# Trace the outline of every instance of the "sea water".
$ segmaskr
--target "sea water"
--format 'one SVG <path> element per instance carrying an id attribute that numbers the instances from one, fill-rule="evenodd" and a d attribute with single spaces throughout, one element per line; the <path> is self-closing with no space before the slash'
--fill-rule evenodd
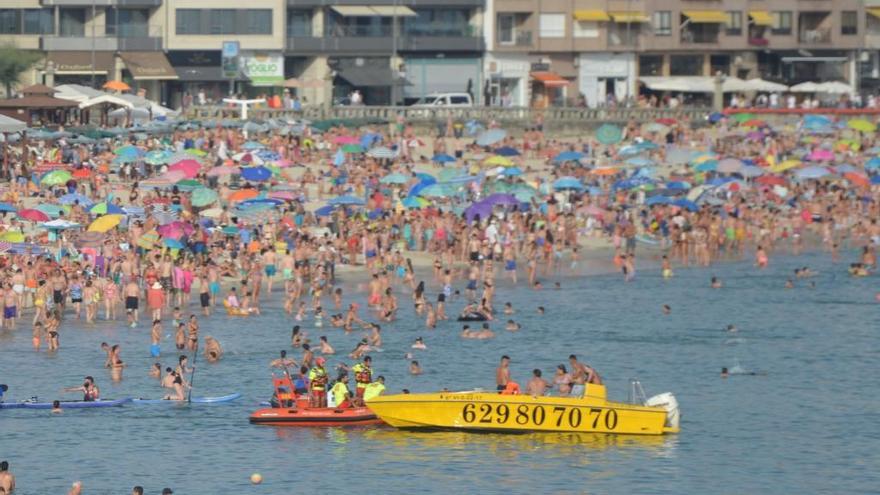
<path id="1" fill-rule="evenodd" d="M 775 257 L 763 272 L 742 261 L 703 269 L 677 269 L 674 278 L 664 281 L 656 271 L 640 271 L 633 282 L 625 283 L 620 275 L 542 276 L 545 289 L 538 292 L 499 280 L 497 307 L 510 300 L 522 330 L 506 333 L 500 320 L 492 325 L 498 337 L 485 341 L 459 339 L 461 324 L 450 320 L 429 331 L 414 313 L 408 291 L 398 291 L 402 309 L 397 322 L 383 325 L 384 351 L 373 353 L 375 373 L 385 375 L 389 391 L 494 388 L 494 370 L 501 355 L 510 355 L 513 378 L 524 386 L 536 367 L 549 379 L 572 352 L 601 373 L 612 399 L 626 400 L 630 378 L 639 378 L 650 395 L 671 391 L 681 404 L 681 434 L 658 437 L 551 434 L 514 435 L 404 432 L 386 428 L 285 428 L 249 425 L 247 416 L 272 394 L 269 363 L 284 348 L 299 360 L 302 351 L 289 348 L 293 319 L 282 312 L 278 292 L 264 305 L 263 316 L 231 319 L 221 312 L 201 320 L 201 336 L 214 335 L 227 351 L 220 364 L 207 364 L 200 355 L 194 380 L 196 396 L 243 392 L 243 397 L 232 404 L 135 406 L 107 409 L 69 410 L 58 416 L 39 410 L 0 410 L 0 452 L 18 478 L 18 495 L 61 494 L 73 480 L 82 480 L 87 494 L 122 494 L 137 484 L 156 494 L 165 486 L 186 494 L 273 493 L 355 489 L 361 493 L 731 493 L 876 493 L 880 482 L 880 400 L 877 375 L 880 305 L 873 297 L 880 288 L 877 277 L 850 278 L 845 263 L 831 265 L 827 255 L 806 255 L 795 258 Z M 31 350 L 29 325 L 21 321 L 16 331 L 0 333 L 0 381 L 11 386 L 6 399 L 79 399 L 76 394 L 60 394 L 61 387 L 77 386 L 87 374 L 95 377 L 105 398 L 160 397 L 167 392 L 149 377 L 149 329 L 145 317 L 135 330 L 119 322 L 77 323 L 69 313 L 61 330 L 61 350 L 55 356 Z M 329 358 L 330 368 L 343 361 L 362 335 L 330 327 L 314 328 L 309 320 L 301 323 L 314 343 L 325 334 L 339 353 Z M 112 384 L 99 343 L 121 344 L 126 368 L 123 382 Z M 807 265 L 819 273 L 815 278 L 796 280 L 794 289 L 783 289 L 794 268 Z M 161 366 L 175 366 L 177 354 L 171 337 L 162 342 Z M 343 283 L 348 301 L 366 302 L 363 286 Z M 421 377 L 408 375 L 409 351 L 426 371 Z M 759 373 L 719 378 L 722 366 Z M 421 335 L 429 349 L 415 352 L 409 345 Z M 465 302 L 453 300 L 446 311 L 454 317 Z M 250 486 L 250 473 L 262 473 L 263 485 Z M 723 289 L 709 289 L 710 276 L 722 279 Z M 432 281 L 428 292 L 432 301 L 440 287 Z M 735 334 L 724 332 L 729 323 L 738 327 Z M 671 306 L 671 314 L 663 315 L 662 304 Z"/>

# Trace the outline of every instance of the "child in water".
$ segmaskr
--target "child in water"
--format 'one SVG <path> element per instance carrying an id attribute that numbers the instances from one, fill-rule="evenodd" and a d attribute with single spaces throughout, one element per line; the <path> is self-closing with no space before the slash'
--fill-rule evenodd
<path id="1" fill-rule="evenodd" d="M 673 275 L 672 267 L 667 255 L 663 255 L 662 260 L 662 277 L 665 279 L 670 279 Z"/>

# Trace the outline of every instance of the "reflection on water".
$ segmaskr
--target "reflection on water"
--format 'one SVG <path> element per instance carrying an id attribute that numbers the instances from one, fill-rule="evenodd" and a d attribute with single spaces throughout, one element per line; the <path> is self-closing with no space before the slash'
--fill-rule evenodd
<path id="1" fill-rule="evenodd" d="M 385 376 L 389 391 L 491 388 L 499 356 L 510 354 L 513 377 L 523 384 L 536 367 L 547 376 L 573 352 L 603 374 L 611 401 L 626 399 L 629 377 L 639 377 L 649 396 L 666 391 L 674 392 L 682 409 L 681 434 L 662 436 L 622 436 L 573 433 L 498 434 L 400 431 L 385 427 L 325 428 L 287 428 L 250 425 L 247 416 L 272 394 L 268 363 L 288 346 L 292 319 L 281 313 L 276 295 L 264 315 L 250 319 L 247 326 L 222 314 L 202 319 L 202 327 L 228 350 L 220 364 L 199 367 L 195 380 L 198 395 L 221 395 L 239 390 L 244 396 L 232 404 L 129 407 L 70 411 L 53 418 L 48 411 L 0 410 L 0 459 L 8 459 L 18 479 L 18 495 L 63 494 L 71 481 L 83 478 L 88 494 L 127 493 L 138 483 L 154 494 L 169 485 L 177 493 L 299 493 L 340 471 L 350 488 L 369 493 L 569 494 L 574 493 L 680 495 L 694 493 L 869 493 L 878 487 L 877 398 L 865 388 L 865 377 L 875 376 L 880 313 L 873 301 L 877 278 L 833 277 L 843 267 L 831 265 L 825 257 L 806 257 L 791 261 L 779 259 L 757 277 L 749 263 L 712 268 L 725 283 L 724 290 L 707 290 L 707 271 L 680 269 L 670 281 L 653 272 L 640 271 L 638 281 L 624 285 L 618 275 L 560 279 L 564 290 L 536 292 L 499 283 L 499 304 L 511 301 L 522 329 L 516 333 L 500 331 L 494 340 L 462 342 L 452 321 L 428 332 L 409 304 L 402 304 L 401 320 L 383 326 L 384 352 L 373 355 L 376 372 Z M 100 321 L 94 328 L 66 319 L 59 354 L 51 356 L 31 350 L 29 328 L 0 333 L 0 381 L 11 385 L 7 398 L 59 398 L 59 390 L 93 374 L 107 397 L 158 397 L 164 392 L 146 375 L 149 364 L 149 330 Z M 301 322 L 313 341 L 325 334 L 340 354 L 329 360 L 334 367 L 363 335 L 325 327 L 317 329 Z M 127 367 L 122 382 L 112 383 L 99 342 L 121 343 Z M 793 267 L 806 265 L 820 271 L 815 288 L 781 289 Z M 719 377 L 720 368 L 740 363 L 746 369 L 766 371 L 766 376 Z M 176 361 L 172 340 L 165 340 L 160 361 L 164 366 Z M 426 374 L 409 375 L 407 352 L 414 352 Z M 247 481 L 252 472 L 262 473 L 265 482 L 257 489 Z M 415 352 L 409 346 L 420 335 L 429 349 Z M 460 301 L 449 303 L 448 314 L 461 310 Z M 724 331 L 732 323 L 740 330 L 734 335 Z M 663 303 L 672 307 L 671 315 L 660 312 Z M 546 306 L 546 315 L 537 315 L 537 305 Z M 429 283 L 429 297 L 439 290 Z M 348 285 L 346 298 L 357 292 Z"/>

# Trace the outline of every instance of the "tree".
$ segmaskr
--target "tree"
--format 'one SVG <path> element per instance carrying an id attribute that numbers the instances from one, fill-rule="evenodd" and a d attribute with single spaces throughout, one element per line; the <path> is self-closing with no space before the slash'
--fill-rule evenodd
<path id="1" fill-rule="evenodd" d="M 12 86 L 18 82 L 21 73 L 29 69 L 41 59 L 41 55 L 37 52 L 20 49 L 11 43 L 4 45 L 0 45 L 0 81 L 5 87 L 7 97 L 12 97 Z"/>

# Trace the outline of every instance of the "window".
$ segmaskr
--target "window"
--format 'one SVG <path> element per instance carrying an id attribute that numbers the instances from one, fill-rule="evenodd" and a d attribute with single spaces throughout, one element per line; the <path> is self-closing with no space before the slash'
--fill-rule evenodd
<path id="1" fill-rule="evenodd" d="M 671 11 L 656 11 L 653 15 L 653 28 L 655 36 L 670 36 L 672 32 L 671 23 Z"/>
<path id="2" fill-rule="evenodd" d="M 742 34 L 742 12 L 738 11 L 728 11 L 727 14 L 728 19 L 726 25 L 726 34 L 729 36 L 738 36 Z"/>
<path id="3" fill-rule="evenodd" d="M 187 34 L 200 34 L 202 30 L 201 27 L 201 21 L 202 13 L 207 11 L 196 9 L 176 9 L 176 34 L 182 35 Z"/>
<path id="4" fill-rule="evenodd" d="M 301 37 L 312 36 L 312 19 L 310 11 L 306 10 L 288 10 L 288 37 Z"/>
<path id="5" fill-rule="evenodd" d="M 145 9 L 125 9 L 107 8 L 105 15 L 105 21 L 106 25 L 105 32 L 108 35 L 113 35 L 126 38 L 137 37 L 148 37 L 148 28 L 149 10 Z"/>
<path id="6" fill-rule="evenodd" d="M 639 76 L 658 76 L 662 75 L 663 67 L 663 55 L 641 55 L 638 60 L 639 64 Z"/>
<path id="7" fill-rule="evenodd" d="M 670 75 L 675 76 L 694 76 L 703 75 L 703 55 L 670 55 Z"/>
<path id="8" fill-rule="evenodd" d="M 567 18 L 566 14 L 558 13 L 547 14 L 541 13 L 539 19 L 539 32 L 541 38 L 565 38 L 565 25 Z"/>
<path id="9" fill-rule="evenodd" d="M 451 95 L 450 98 L 450 104 L 455 105 L 465 105 L 470 104 L 470 99 L 468 96 L 460 95 Z"/>
<path id="10" fill-rule="evenodd" d="M 28 9 L 24 10 L 24 21 L 23 30 L 24 34 L 54 34 L 54 9 L 50 8 L 44 9 Z"/>
<path id="11" fill-rule="evenodd" d="M 498 14 L 497 18 L 498 42 L 501 44 L 514 44 L 515 40 L 515 16 L 512 14 Z"/>
<path id="12" fill-rule="evenodd" d="M 599 27 L 598 22 L 592 21 L 574 21 L 573 36 L 576 38 L 599 38 Z"/>
<path id="13" fill-rule="evenodd" d="M 21 11 L 17 9 L 0 9 L 0 34 L 21 34 L 21 16 L 20 18 Z"/>
<path id="14" fill-rule="evenodd" d="M 858 32 L 858 15 L 857 11 L 841 11 L 841 35 L 856 35 Z"/>
<path id="15" fill-rule="evenodd" d="M 772 14 L 773 22 L 771 32 L 775 35 L 790 35 L 792 31 L 792 15 L 791 11 L 774 11 Z"/>
<path id="16" fill-rule="evenodd" d="M 60 16 L 59 22 L 60 28 L 60 35 L 63 37 L 85 37 L 85 31 L 86 10 L 78 8 L 64 8 L 59 10 Z"/>
<path id="17" fill-rule="evenodd" d="M 255 35 L 272 34 L 273 9 L 176 9 L 176 34 L 183 35 Z"/>

